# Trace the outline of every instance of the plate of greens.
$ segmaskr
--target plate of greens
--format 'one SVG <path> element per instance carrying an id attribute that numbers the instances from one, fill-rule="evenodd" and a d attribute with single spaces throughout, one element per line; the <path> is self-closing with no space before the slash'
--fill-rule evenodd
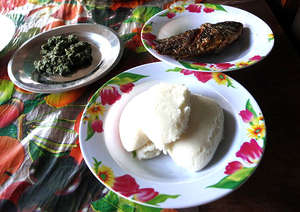
<path id="1" fill-rule="evenodd" d="M 53 93 L 66 91 L 78 88 L 90 84 L 106 74 L 117 64 L 121 57 L 123 52 L 123 46 L 117 34 L 109 28 L 102 25 L 90 24 L 76 24 L 56 28 L 39 34 L 26 42 L 17 50 L 9 62 L 8 67 L 8 73 L 10 78 L 16 85 L 25 90 L 33 92 L 44 93 Z"/>

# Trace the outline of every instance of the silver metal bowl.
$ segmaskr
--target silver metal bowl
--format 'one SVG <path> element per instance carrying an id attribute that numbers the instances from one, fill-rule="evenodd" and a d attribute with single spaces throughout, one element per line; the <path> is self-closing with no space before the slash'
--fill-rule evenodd
<path id="1" fill-rule="evenodd" d="M 119 61 L 123 53 L 123 45 L 117 34 L 111 29 L 105 26 L 97 24 L 75 24 L 73 25 L 61 26 L 46 32 L 41 33 L 25 42 L 14 54 L 8 64 L 8 74 L 12 82 L 22 89 L 39 93 L 55 93 L 75 89 L 92 83 L 109 72 Z M 93 60 L 91 65 L 85 68 L 77 70 L 77 71 L 70 75 L 64 76 L 51 76 L 47 77 L 38 75 L 34 70 L 33 62 L 40 59 L 40 47 L 52 36 L 62 35 L 63 34 L 73 34 L 78 36 L 80 40 L 85 41 L 90 43 L 92 47 L 92 52 Z"/>

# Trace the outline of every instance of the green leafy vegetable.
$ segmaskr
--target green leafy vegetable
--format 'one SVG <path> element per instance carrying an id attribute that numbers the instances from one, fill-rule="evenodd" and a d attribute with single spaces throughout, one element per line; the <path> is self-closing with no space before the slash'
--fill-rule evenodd
<path id="1" fill-rule="evenodd" d="M 91 65 L 92 59 L 92 49 L 90 44 L 86 42 L 80 41 L 76 35 L 67 35 L 54 36 L 48 39 L 47 43 L 43 44 L 40 52 L 42 56 L 41 60 L 37 61 L 34 61 L 35 72 L 36 71 L 41 74 L 48 75 L 59 75 L 64 76 L 72 73 L 76 71 L 77 69 Z"/>

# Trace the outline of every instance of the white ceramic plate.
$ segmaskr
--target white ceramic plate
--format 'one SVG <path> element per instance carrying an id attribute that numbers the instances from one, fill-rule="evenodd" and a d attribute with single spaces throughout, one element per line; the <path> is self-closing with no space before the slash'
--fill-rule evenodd
<path id="1" fill-rule="evenodd" d="M 0 26 L 2 30 L 0 42 L 0 51 L 2 51 L 9 43 L 13 37 L 16 29 L 14 22 L 9 18 L 5 16 L 0 14 Z"/>
<path id="2" fill-rule="evenodd" d="M 274 44 L 274 39 L 272 31 L 266 23 L 254 15 L 241 9 L 223 5 L 207 4 L 189 4 L 183 3 L 176 6 L 176 4 L 171 8 L 163 11 L 150 18 L 145 24 L 142 30 L 141 35 L 144 46 L 152 55 L 160 60 L 173 66 L 186 69 L 203 71 L 208 72 L 216 72 L 231 71 L 247 67 L 259 61 L 267 55 L 271 50 Z M 244 29 L 240 39 L 235 42 L 230 46 L 222 51 L 221 53 L 208 56 L 199 57 L 197 61 L 177 60 L 169 56 L 159 54 L 154 48 L 154 44 L 153 40 L 165 38 L 184 32 L 190 29 L 194 29 L 205 23 L 215 23 L 222 22 L 225 21 L 235 21 L 243 23 Z"/>
<path id="3" fill-rule="evenodd" d="M 62 26 L 39 34 L 24 43 L 15 53 L 9 62 L 8 67 L 8 74 L 13 83 L 22 88 L 31 92 L 46 93 L 54 93 L 66 91 L 81 87 L 91 83 L 102 77 L 106 74 L 117 64 L 121 57 L 123 52 L 123 45 L 117 34 L 109 28 L 98 24 L 75 24 L 73 25 Z M 63 34 L 73 34 L 78 35 L 79 39 L 90 43 L 92 47 L 92 52 L 93 60 L 91 66 L 96 68 L 90 69 L 91 68 L 82 69 L 69 76 L 42 81 L 36 79 L 33 62 L 40 59 L 40 47 L 52 36 L 62 35 Z M 99 60 L 95 61 L 94 58 L 100 58 L 100 66 L 97 66 Z"/>
<path id="4" fill-rule="evenodd" d="M 79 135 L 81 151 L 88 166 L 97 179 L 113 191 L 131 200 L 148 206 L 168 208 L 177 208 L 190 207 L 207 203 L 226 195 L 239 186 L 253 173 L 262 156 L 265 144 L 265 125 L 262 113 L 254 98 L 237 82 L 223 73 L 200 72 L 183 70 L 159 62 L 139 66 L 122 73 L 105 83 L 93 96 L 88 103 L 81 118 Z M 211 162 L 202 170 L 198 172 L 190 172 L 177 166 L 169 156 L 163 155 L 151 160 L 140 161 L 123 149 L 119 136 L 118 127 L 120 115 L 125 105 L 129 102 L 131 98 L 158 82 L 165 82 L 185 84 L 194 94 L 201 94 L 212 98 L 221 105 L 225 113 L 225 125 L 224 138 L 218 148 Z"/>

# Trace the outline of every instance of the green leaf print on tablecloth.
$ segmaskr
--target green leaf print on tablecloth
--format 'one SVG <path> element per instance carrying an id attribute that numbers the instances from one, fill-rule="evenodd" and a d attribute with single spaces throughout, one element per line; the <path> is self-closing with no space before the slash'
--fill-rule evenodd
<path id="1" fill-rule="evenodd" d="M 0 136 L 9 136 L 15 138 L 17 138 L 17 129 L 16 125 L 12 124 L 10 125 L 9 125 L 3 128 L 0 128 Z"/>
<path id="2" fill-rule="evenodd" d="M 131 17 L 125 20 L 124 23 L 133 23 L 131 22 L 141 23 L 143 24 L 154 15 L 159 12 L 163 10 L 162 9 L 158 7 L 153 7 L 142 6 L 135 8 L 132 13 Z"/>
<path id="3" fill-rule="evenodd" d="M 0 105 L 8 101 L 12 96 L 14 89 L 14 84 L 9 80 L 4 79 L 0 79 Z"/>

